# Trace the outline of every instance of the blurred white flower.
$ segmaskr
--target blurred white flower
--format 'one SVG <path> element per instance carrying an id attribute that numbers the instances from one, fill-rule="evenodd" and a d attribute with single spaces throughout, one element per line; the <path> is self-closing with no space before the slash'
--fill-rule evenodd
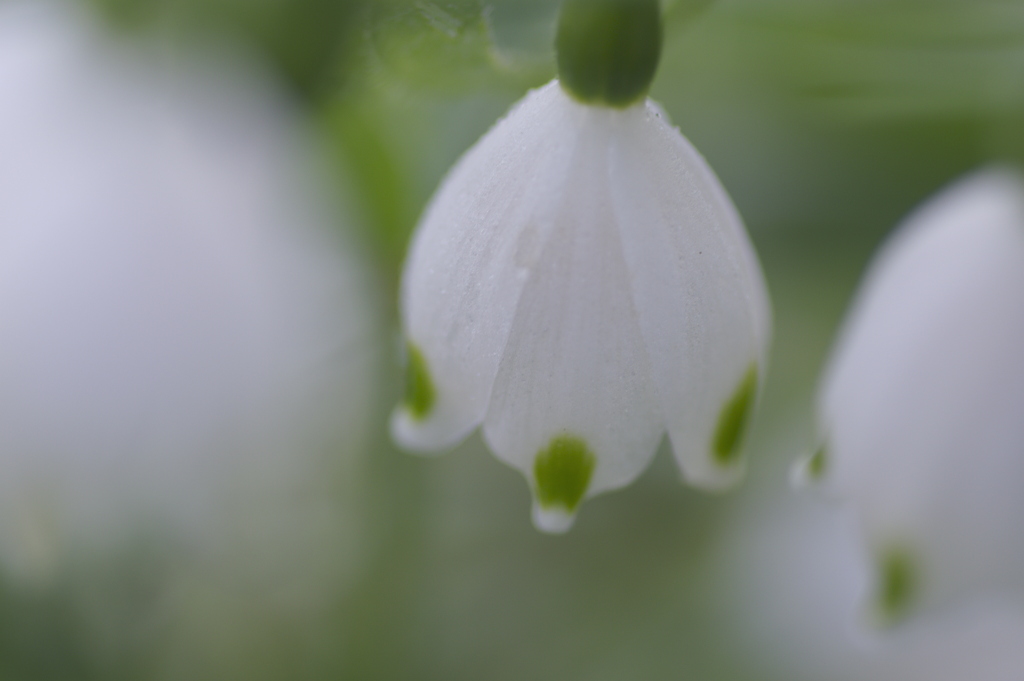
<path id="1" fill-rule="evenodd" d="M 0 8 L 0 502 L 0 562 L 29 578 L 52 572 L 70 552 L 101 552 L 140 532 L 168 536 L 232 560 L 232 569 L 258 579 L 263 588 L 289 592 L 338 584 L 358 530 L 346 481 L 355 470 L 373 402 L 372 324 L 359 269 L 331 232 L 337 215 L 325 198 L 326 183 L 304 150 L 294 111 L 248 68 L 204 65 L 179 57 L 173 70 L 144 53 L 115 46 L 68 5 L 11 3 Z"/>
<path id="2" fill-rule="evenodd" d="M 788 494 L 773 483 L 774 477 L 760 476 L 751 493 L 745 494 L 720 535 L 723 540 L 708 558 L 709 571 L 719 577 L 706 590 L 718 621 L 709 632 L 710 640 L 729 640 L 730 657 L 754 661 L 761 677 L 800 681 L 954 681 L 1015 681 L 1024 677 L 1024 611 L 1017 604 L 984 599 L 928 617 L 913 619 L 897 629 L 867 630 L 858 616 L 871 576 L 848 508 L 822 505 L 816 499 Z M 793 437 L 785 435 L 765 453 L 769 459 L 780 445 L 791 451 Z"/>
<path id="3" fill-rule="evenodd" d="M 500 459 L 524 473 L 534 493 L 534 521 L 542 531 L 568 530 L 582 499 L 629 483 L 647 466 L 666 430 L 687 480 L 699 486 L 722 487 L 742 475 L 741 443 L 763 376 L 770 326 L 770 309 L 760 268 L 736 210 L 710 168 L 654 103 L 644 99 L 625 108 L 585 105 L 569 97 L 556 81 L 530 93 L 459 161 L 440 187 L 415 234 L 403 277 L 402 314 L 408 341 L 408 393 L 391 420 L 396 441 L 415 450 L 440 450 L 454 445 L 480 424 L 487 443 Z"/>
<path id="4" fill-rule="evenodd" d="M 875 259 L 846 323 L 821 386 L 819 405 L 820 450 L 799 468 L 802 477 L 816 479 L 847 502 L 856 514 L 874 571 L 873 614 L 885 623 L 983 591 L 1024 587 L 1024 378 L 1024 184 L 1019 176 L 1007 170 L 990 170 L 958 182 L 913 214 Z"/>

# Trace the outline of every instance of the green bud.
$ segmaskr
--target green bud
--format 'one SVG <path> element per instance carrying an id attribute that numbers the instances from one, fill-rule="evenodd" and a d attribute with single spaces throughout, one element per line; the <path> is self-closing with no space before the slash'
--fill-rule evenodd
<path id="1" fill-rule="evenodd" d="M 635 103 L 646 95 L 654 76 L 660 56 L 662 37 L 661 11 L 658 0 L 565 0 L 562 6 L 556 38 L 556 47 L 559 79 L 566 92 L 581 102 L 623 108 Z"/>

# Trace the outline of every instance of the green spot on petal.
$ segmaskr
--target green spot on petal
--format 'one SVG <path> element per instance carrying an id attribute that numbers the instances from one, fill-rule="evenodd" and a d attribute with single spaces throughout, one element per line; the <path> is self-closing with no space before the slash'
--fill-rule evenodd
<path id="1" fill-rule="evenodd" d="M 809 480 L 820 480 L 824 475 L 828 467 L 828 459 L 827 444 L 822 444 L 807 462 L 807 476 Z"/>
<path id="2" fill-rule="evenodd" d="M 436 396 L 435 390 L 426 361 L 421 352 L 411 343 L 407 341 L 406 354 L 405 394 L 403 400 L 404 405 L 414 419 L 421 420 L 428 416 L 434 404 Z"/>
<path id="3" fill-rule="evenodd" d="M 733 464 L 738 457 L 746 429 L 753 407 L 757 391 L 757 367 L 752 363 L 734 394 L 724 406 L 720 414 L 713 441 L 713 455 L 716 462 L 723 466 Z"/>
<path id="4" fill-rule="evenodd" d="M 539 505 L 543 508 L 559 507 L 569 512 L 574 511 L 586 493 L 597 460 L 582 440 L 571 436 L 563 435 L 553 439 L 547 449 L 539 452 L 535 460 L 534 471 Z"/>
<path id="5" fill-rule="evenodd" d="M 915 562 L 907 551 L 900 549 L 888 549 L 882 556 L 878 566 L 876 605 L 884 623 L 889 624 L 898 620 L 907 612 L 917 596 L 920 575 Z"/>

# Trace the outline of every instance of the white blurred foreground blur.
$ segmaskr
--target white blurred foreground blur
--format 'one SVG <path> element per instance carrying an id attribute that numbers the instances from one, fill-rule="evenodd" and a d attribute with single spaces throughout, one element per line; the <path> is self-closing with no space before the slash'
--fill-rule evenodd
<path id="1" fill-rule="evenodd" d="M 0 7 L 0 564 L 23 583 L 44 584 L 73 560 L 91 560 L 143 536 L 164 539 L 207 564 L 228 567 L 223 578 L 293 602 L 318 602 L 350 572 L 359 532 L 355 476 L 373 402 L 372 326 L 361 273 L 330 232 L 337 220 L 287 105 L 247 69 L 177 64 L 170 70 L 148 55 L 117 46 L 66 5 L 13 3 Z"/>

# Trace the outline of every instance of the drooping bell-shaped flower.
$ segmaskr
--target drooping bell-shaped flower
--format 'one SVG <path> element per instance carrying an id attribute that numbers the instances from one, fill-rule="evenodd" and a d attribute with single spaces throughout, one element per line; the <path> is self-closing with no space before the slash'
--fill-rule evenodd
<path id="1" fill-rule="evenodd" d="M 1024 270 L 1024 185 L 1017 173 L 991 169 L 958 182 L 913 214 L 891 239 L 871 267 L 834 352 L 819 395 L 819 421 L 823 445 L 799 470 L 805 478 L 815 479 L 849 504 L 856 514 L 875 573 L 874 611 L 884 623 L 987 590 L 1024 586 Z"/>
<path id="2" fill-rule="evenodd" d="M 629 483 L 646 467 L 666 431 L 687 480 L 712 489 L 734 482 L 742 472 L 741 443 L 763 376 L 771 317 L 762 272 L 736 210 L 707 163 L 646 95 L 660 52 L 661 24 L 657 1 L 605 0 L 564 3 L 557 39 L 560 79 L 528 94 L 458 162 L 435 195 L 414 237 L 402 281 L 402 315 L 408 342 L 408 394 L 393 414 L 393 434 L 401 444 L 415 450 L 443 450 L 457 443 L 478 426 L 497 457 L 523 472 L 534 492 L 534 523 L 545 532 L 567 530 L 582 499 Z"/>

